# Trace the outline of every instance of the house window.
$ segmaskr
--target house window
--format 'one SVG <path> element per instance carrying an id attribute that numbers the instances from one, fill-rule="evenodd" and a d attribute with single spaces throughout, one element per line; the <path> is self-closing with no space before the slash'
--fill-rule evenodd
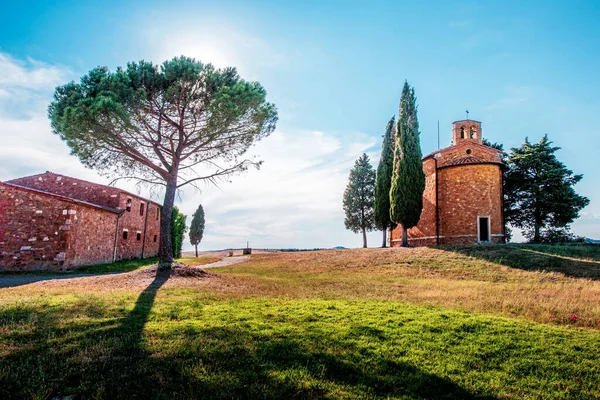
<path id="1" fill-rule="evenodd" d="M 156 242 L 157 242 L 157 235 L 154 235 L 153 241 Z"/>
<path id="2" fill-rule="evenodd" d="M 141 232 L 137 232 L 136 235 L 136 240 L 139 241 L 141 240 Z"/>
<path id="3" fill-rule="evenodd" d="M 140 216 L 143 216 L 144 214 L 144 208 L 145 204 L 143 203 L 141 203 L 140 206 Z"/>
<path id="4" fill-rule="evenodd" d="M 490 242 L 490 220 L 489 216 L 479 216 L 478 219 L 478 241 L 481 242 Z"/>
<path id="5" fill-rule="evenodd" d="M 131 211 L 132 201 L 132 199 L 128 198 L 126 204 L 126 211 L 129 212 Z"/>
<path id="6" fill-rule="evenodd" d="M 124 229 L 123 234 L 122 236 L 123 240 L 127 240 L 128 236 L 128 232 L 129 231 L 125 230 Z"/>

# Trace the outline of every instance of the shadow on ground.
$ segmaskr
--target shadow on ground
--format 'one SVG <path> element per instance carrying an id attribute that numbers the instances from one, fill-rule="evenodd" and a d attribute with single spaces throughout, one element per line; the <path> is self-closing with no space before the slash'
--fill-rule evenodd
<path id="1" fill-rule="evenodd" d="M 510 267 L 530 271 L 544 271 L 561 273 L 570 277 L 600 280 L 600 246 L 591 247 L 581 246 L 562 246 L 509 244 L 503 245 L 456 246 L 441 247 L 442 249 L 504 265 Z"/>
<path id="2" fill-rule="evenodd" d="M 362 393 L 371 398 L 397 397 L 423 399 L 436 398 L 468 399 L 485 398 L 469 392 L 449 380 L 426 372 L 407 363 L 394 361 L 381 356 L 375 350 L 356 349 L 352 340 L 324 344 L 307 341 L 306 337 L 295 334 L 284 336 L 246 329 L 243 324 L 207 328 L 202 325 L 182 322 L 176 326 L 175 331 L 154 332 L 150 339 L 143 332 L 151 316 L 157 293 L 169 277 L 169 273 L 159 273 L 152 282 L 139 296 L 132 311 L 123 317 L 114 319 L 90 318 L 76 325 L 63 326 L 60 317 L 49 310 L 35 310 L 37 321 L 33 330 L 12 331 L 6 338 L 18 349 L 0 358 L 0 397 L 4 399 L 28 397 L 46 398 L 74 395 L 78 398 L 246 398 L 281 399 L 293 398 L 354 397 L 353 393 Z M 34 310 L 22 307 L 3 312 L 0 321 L 26 322 L 33 318 Z M 91 303 L 86 311 L 88 316 L 103 315 L 102 304 Z M 379 333 L 366 330 L 361 335 L 371 335 L 376 341 Z M 160 346 L 152 342 L 167 339 Z"/>

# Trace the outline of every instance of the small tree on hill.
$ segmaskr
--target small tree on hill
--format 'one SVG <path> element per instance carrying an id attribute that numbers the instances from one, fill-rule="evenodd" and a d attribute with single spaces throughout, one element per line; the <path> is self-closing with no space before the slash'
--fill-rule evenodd
<path id="1" fill-rule="evenodd" d="M 395 148 L 392 181 L 390 193 L 390 215 L 393 222 L 402 225 L 402 247 L 408 247 L 408 230 L 418 224 L 423 206 L 423 193 L 425 189 L 425 176 L 422 165 L 422 155 L 420 147 L 416 100 L 414 89 L 405 82 L 402 92 L 400 101 L 399 120 L 397 126 L 397 135 Z"/>
<path id="2" fill-rule="evenodd" d="M 186 223 L 187 216 L 180 212 L 177 206 L 174 206 L 172 210 L 172 222 L 171 226 L 172 248 L 172 258 L 180 258 L 181 256 L 184 237 L 187 230 Z"/>
<path id="3" fill-rule="evenodd" d="M 198 258 L 198 245 L 201 241 L 203 237 L 204 230 L 205 224 L 205 216 L 203 208 L 201 203 L 194 214 L 191 222 L 189 235 L 191 244 L 195 246 L 195 254 Z"/>
<path id="4" fill-rule="evenodd" d="M 568 225 L 579 216 L 579 211 L 589 204 L 589 199 L 576 193 L 573 186 L 581 180 L 584 175 L 576 175 L 555 157 L 555 153 L 561 147 L 554 147 L 546 134 L 539 143 L 531 144 L 526 137 L 525 144 L 518 148 L 512 148 L 508 160 L 505 176 L 505 218 L 511 225 L 524 230 L 524 234 L 531 242 L 538 243 L 546 236 L 559 236 L 556 230 L 564 230 L 565 235 L 568 235 Z"/>
<path id="5" fill-rule="evenodd" d="M 275 129 L 277 114 L 276 107 L 266 101 L 266 90 L 257 82 L 248 82 L 241 79 L 234 68 L 216 69 L 211 65 L 182 56 L 165 62 L 160 66 L 144 61 L 129 63 L 126 68 L 111 72 L 105 67 L 95 68 L 81 78 L 79 83 L 72 82 L 57 88 L 48 111 L 53 131 L 63 140 L 84 165 L 109 175 L 131 179 L 148 184 L 164 186 L 165 192 L 161 216 L 159 262 L 159 269 L 170 268 L 172 261 L 171 217 L 176 191 L 185 185 L 206 182 L 214 183 L 219 179 L 261 164 L 258 160 L 243 157 L 247 150 L 257 141 L 267 136 Z"/>
<path id="6" fill-rule="evenodd" d="M 383 138 L 382 150 L 379 164 L 377 169 L 374 193 L 374 220 L 377 227 L 383 231 L 383 238 L 382 247 L 386 247 L 386 237 L 387 229 L 395 225 L 390 218 L 390 192 L 393 169 L 395 134 L 395 119 L 393 116 L 388 123 Z"/>
<path id="7" fill-rule="evenodd" d="M 345 215 L 345 227 L 355 233 L 362 232 L 363 240 L 363 247 L 367 247 L 366 231 L 372 231 L 375 226 L 373 218 L 374 191 L 375 179 L 375 172 L 370 163 L 367 155 L 363 154 L 355 163 L 354 168 L 350 171 L 349 181 L 344 193 L 343 204 Z"/>

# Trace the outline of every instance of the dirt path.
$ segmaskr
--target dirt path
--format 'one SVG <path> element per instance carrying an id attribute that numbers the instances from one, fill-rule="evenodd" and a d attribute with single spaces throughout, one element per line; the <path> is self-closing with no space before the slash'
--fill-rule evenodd
<path id="1" fill-rule="evenodd" d="M 0 288 L 12 287 L 26 285 L 37 282 L 42 281 L 57 280 L 74 279 L 94 277 L 98 277 L 98 278 L 118 275 L 129 274 L 132 272 L 94 274 L 86 273 L 88 274 L 79 273 L 73 272 L 75 273 L 66 273 L 63 275 L 47 275 L 13 276 L 8 276 L 0 277 Z M 232 265 L 247 261 L 250 258 L 247 256 L 239 256 L 235 257 L 226 257 L 219 261 L 208 264 L 195 266 L 200 269 L 222 267 Z"/>

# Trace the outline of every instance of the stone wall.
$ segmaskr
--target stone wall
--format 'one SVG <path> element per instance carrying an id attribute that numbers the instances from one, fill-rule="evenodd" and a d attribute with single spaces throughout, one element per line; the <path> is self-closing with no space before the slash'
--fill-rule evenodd
<path id="1" fill-rule="evenodd" d="M 112 261 L 114 238 L 117 214 L 113 212 L 80 204 L 61 197 L 41 193 L 34 190 L 24 189 L 0 183 L 0 208 L 3 228 L 0 232 L 0 268 L 6 270 L 67 270 L 79 265 L 102 263 Z"/>
<path id="2" fill-rule="evenodd" d="M 160 220 L 156 220 L 157 213 L 160 214 L 160 208 L 156 203 L 148 201 L 139 197 L 123 192 L 119 198 L 120 203 L 118 207 L 124 210 L 119 223 L 119 235 L 117 257 L 119 259 L 141 258 L 143 253 L 143 257 L 149 257 L 156 256 L 158 252 Z M 128 201 L 130 201 L 129 211 L 127 211 L 128 207 Z M 154 240 L 155 234 L 157 238 L 155 243 Z M 126 239 L 124 233 L 127 232 Z"/>
<path id="3" fill-rule="evenodd" d="M 8 182 L 19 185 L 32 188 L 99 205 L 116 209 L 119 205 L 119 199 L 120 189 L 104 185 L 97 184 L 74 178 L 57 174 L 51 172 L 47 172 L 42 174 L 15 179 Z"/>

